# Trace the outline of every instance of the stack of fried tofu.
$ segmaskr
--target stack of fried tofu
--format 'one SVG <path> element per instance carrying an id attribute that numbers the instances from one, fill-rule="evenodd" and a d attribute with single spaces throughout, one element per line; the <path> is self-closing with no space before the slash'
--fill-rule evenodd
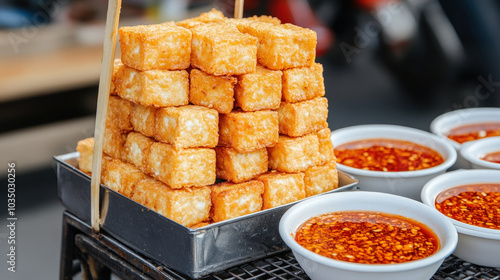
<path id="1" fill-rule="evenodd" d="M 282 205 L 334 189 L 338 186 L 338 175 L 327 121 L 328 103 L 325 94 L 322 66 L 315 62 L 316 35 L 314 31 L 289 24 L 280 24 L 278 19 L 265 16 L 240 19 L 228 19 L 219 11 L 213 10 L 198 17 L 182 21 L 143 26 L 122 27 L 119 31 L 122 56 L 115 63 L 105 132 L 102 182 L 108 187 L 185 226 L 198 227 Z M 80 153 L 80 170 L 91 173 L 93 139 L 85 139 L 78 143 L 77 149 Z"/>

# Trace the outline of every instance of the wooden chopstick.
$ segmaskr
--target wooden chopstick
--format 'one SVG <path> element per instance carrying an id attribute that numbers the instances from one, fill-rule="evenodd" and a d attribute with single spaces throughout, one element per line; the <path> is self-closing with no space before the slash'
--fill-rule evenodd
<path id="1" fill-rule="evenodd" d="M 92 229 L 98 234 L 100 227 L 99 204 L 99 193 L 104 136 L 109 95 L 114 62 L 117 32 L 121 7 L 121 0 L 109 0 L 107 14 L 101 66 L 100 81 L 99 81 L 97 109 L 94 136 L 94 149 L 92 166 L 91 187 L 91 221 Z"/>
<path id="2" fill-rule="evenodd" d="M 235 0 L 234 18 L 239 19 L 241 19 L 243 16 L 244 4 L 244 0 Z"/>

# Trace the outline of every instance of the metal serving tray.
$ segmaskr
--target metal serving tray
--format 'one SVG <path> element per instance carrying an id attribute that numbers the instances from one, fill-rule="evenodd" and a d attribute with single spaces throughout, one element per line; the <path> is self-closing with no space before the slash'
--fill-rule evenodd
<path id="1" fill-rule="evenodd" d="M 101 184 L 100 197 L 102 230 L 106 232 L 133 249 L 157 262 L 192 278 L 198 278 L 211 273 L 219 271 L 273 254 L 289 250 L 278 234 L 278 226 L 281 216 L 296 202 L 244 216 L 216 223 L 197 229 L 190 229 L 167 218 L 102 185 Z M 64 207 L 81 219 L 90 224 L 91 206 L 90 197 L 90 177 L 78 169 L 78 152 L 53 157 L 57 162 L 58 192 L 59 198 Z M 358 182 L 354 177 L 339 171 L 339 188 L 327 193 L 353 190 Z"/>

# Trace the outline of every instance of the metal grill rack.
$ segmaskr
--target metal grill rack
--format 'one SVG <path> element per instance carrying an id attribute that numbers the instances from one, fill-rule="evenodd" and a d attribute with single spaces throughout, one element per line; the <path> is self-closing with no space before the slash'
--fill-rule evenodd
<path id="1" fill-rule="evenodd" d="M 63 241 L 61 253 L 61 261 L 60 280 L 70 280 L 81 271 L 85 279 L 109 279 L 112 273 L 123 279 L 161 279 L 176 280 L 189 279 L 161 265 L 156 264 L 133 251 L 105 233 L 93 236 L 90 226 L 67 211 L 63 214 Z M 229 280 L 252 279 L 258 280 L 265 279 L 287 280 L 292 279 L 305 280 L 309 279 L 301 268 L 291 252 L 286 252 L 241 265 L 202 278 L 199 280 Z M 500 280 L 500 268 L 481 267 L 464 261 L 451 255 L 445 261 L 431 280 Z"/>

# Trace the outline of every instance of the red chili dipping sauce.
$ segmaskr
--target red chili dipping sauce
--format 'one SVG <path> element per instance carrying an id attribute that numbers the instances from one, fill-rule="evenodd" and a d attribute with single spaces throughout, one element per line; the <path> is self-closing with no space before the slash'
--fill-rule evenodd
<path id="1" fill-rule="evenodd" d="M 314 217 L 305 222 L 296 232 L 295 239 L 300 245 L 313 252 L 333 259 L 350 262 L 369 264 L 388 264 L 401 263 L 424 258 L 433 254 L 440 248 L 439 238 L 430 228 L 419 222 L 402 216 L 372 211 L 343 211 L 330 213 Z"/>
<path id="2" fill-rule="evenodd" d="M 482 138 L 496 136 L 500 136 L 500 122 L 491 122 L 489 123 L 478 123 L 465 125 L 456 127 L 452 129 L 447 135 L 447 137 L 461 144 L 462 143 L 469 141 L 477 140 Z"/>
<path id="3" fill-rule="evenodd" d="M 436 209 L 447 216 L 461 222 L 476 226 L 500 230 L 500 184 L 494 183 L 483 183 L 481 184 L 474 184 L 455 187 L 445 191 L 438 195 L 435 202 Z"/>
<path id="4" fill-rule="evenodd" d="M 483 160 L 495 163 L 499 163 L 500 165 L 500 151 L 496 151 L 498 152 L 494 152 L 486 154 L 485 156 L 481 158 Z"/>
<path id="5" fill-rule="evenodd" d="M 412 142 L 392 139 L 367 139 L 347 143 L 337 146 L 334 151 L 337 158 L 338 163 L 355 168 L 376 171 L 387 171 L 391 172 L 398 171 L 410 171 L 424 169 L 433 167 L 443 163 L 444 159 L 439 153 L 429 148 Z"/>

